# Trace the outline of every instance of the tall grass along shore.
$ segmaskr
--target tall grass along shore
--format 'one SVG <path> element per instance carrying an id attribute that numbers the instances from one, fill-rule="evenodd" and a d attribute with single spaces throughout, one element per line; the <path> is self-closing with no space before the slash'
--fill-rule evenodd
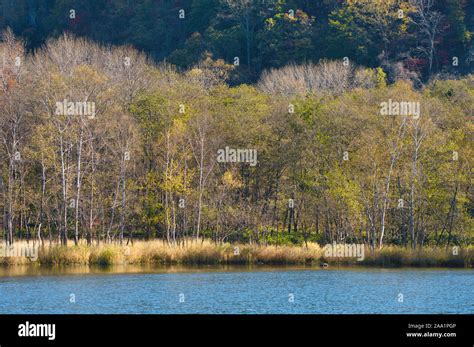
<path id="1" fill-rule="evenodd" d="M 72 243 L 67 245 L 45 244 L 37 249 L 37 253 L 34 257 L 16 256 L 0 256 L 0 265 L 6 266 L 23 265 L 49 266 L 54 265 L 110 265 L 145 264 L 168 265 L 178 264 L 189 265 L 217 265 L 221 264 L 238 265 L 262 264 L 275 265 L 352 266 L 399 267 L 459 267 L 472 268 L 474 263 L 474 247 L 470 246 L 455 251 L 451 248 L 441 247 L 425 247 L 416 249 L 394 246 L 387 246 L 380 249 L 372 250 L 366 247 L 363 259 L 358 259 L 354 257 L 328 257 L 325 248 L 316 243 L 310 243 L 306 246 L 271 246 L 240 244 L 217 244 L 207 241 L 186 240 L 180 244 L 168 244 L 161 241 L 138 241 L 128 245 L 112 244 L 90 245 L 83 243 L 76 246 Z M 23 241 L 16 246 L 28 247 L 27 243 Z"/>

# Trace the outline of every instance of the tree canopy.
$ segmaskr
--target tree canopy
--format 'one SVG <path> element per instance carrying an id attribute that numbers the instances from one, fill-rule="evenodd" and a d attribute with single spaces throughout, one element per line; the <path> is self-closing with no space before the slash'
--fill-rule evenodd
<path id="1" fill-rule="evenodd" d="M 383 67 L 392 82 L 402 75 L 413 74 L 421 81 L 427 81 L 436 73 L 464 74 L 471 72 L 474 66 L 474 50 L 472 37 L 474 30 L 474 4 L 464 0 L 329 0 L 323 1 L 289 0 L 180 0 L 171 1 L 87 0 L 79 2 L 71 0 L 21 0 L 17 1 L 3 0 L 0 4 L 0 29 L 10 27 L 25 40 L 29 49 L 39 48 L 51 37 L 58 37 L 65 31 L 105 44 L 129 44 L 147 53 L 157 61 L 165 60 L 183 69 L 187 69 L 208 55 L 232 65 L 236 57 L 243 68 L 234 71 L 233 83 L 255 82 L 263 70 L 284 66 L 290 63 L 317 62 L 321 59 L 339 59 L 346 57 L 355 63 L 369 67 Z"/>

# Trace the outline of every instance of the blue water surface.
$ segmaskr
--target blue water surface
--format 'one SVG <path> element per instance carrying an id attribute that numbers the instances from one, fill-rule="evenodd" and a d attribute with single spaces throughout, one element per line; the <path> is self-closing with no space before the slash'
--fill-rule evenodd
<path id="1" fill-rule="evenodd" d="M 192 271 L 145 273 L 106 273 L 12 276 L 0 276 L 0 313 L 134 313 L 138 314 L 165 313 L 203 313 L 220 314 L 225 313 L 248 314 L 306 313 L 317 314 L 364 313 L 474 313 L 474 270 L 418 269 L 336 269 L 332 270 L 306 269 L 287 269 L 255 270 L 242 269 L 230 271 Z"/>

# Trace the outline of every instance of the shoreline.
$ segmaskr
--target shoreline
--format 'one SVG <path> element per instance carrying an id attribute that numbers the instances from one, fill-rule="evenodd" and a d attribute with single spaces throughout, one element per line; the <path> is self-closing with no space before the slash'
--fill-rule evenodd
<path id="1" fill-rule="evenodd" d="M 336 272 L 340 271 L 363 272 L 367 272 L 414 271 L 471 271 L 473 268 L 447 267 L 399 267 L 359 266 L 343 266 L 331 265 L 327 268 L 322 268 L 318 266 L 304 265 L 191 265 L 162 265 L 158 264 L 138 265 L 129 264 L 125 265 L 110 265 L 106 266 L 94 265 L 45 265 L 31 264 L 29 265 L 7 266 L 0 266 L 0 278 L 11 277 L 75 276 L 94 275 L 127 275 L 178 274 L 193 274 L 220 273 L 224 274 L 253 272 L 258 273 L 277 272 L 310 271 L 331 271 Z"/>
<path id="2" fill-rule="evenodd" d="M 53 266 L 69 267 L 75 265 L 104 267 L 117 265 L 124 266 L 270 266 L 303 266 L 311 268 L 324 267 L 410 268 L 463 268 L 468 269 L 474 267 L 474 247 L 459 248 L 455 253 L 451 248 L 441 247 L 426 247 L 414 249 L 395 246 L 386 246 L 381 249 L 372 250 L 366 249 L 363 259 L 358 259 L 354 257 L 328 257 L 323 247 L 316 243 L 310 243 L 306 246 L 284 245 L 284 246 L 237 244 L 216 244 L 209 241 L 197 242 L 191 241 L 178 245 L 169 245 L 159 241 L 137 241 L 129 246 L 116 244 L 88 245 L 84 244 L 63 246 L 57 245 L 44 245 L 38 248 L 38 252 L 33 259 L 18 256 L 0 257 L 0 267 L 6 267 L 27 266 L 45 268 Z M 18 246 L 27 244 L 23 241 Z"/>

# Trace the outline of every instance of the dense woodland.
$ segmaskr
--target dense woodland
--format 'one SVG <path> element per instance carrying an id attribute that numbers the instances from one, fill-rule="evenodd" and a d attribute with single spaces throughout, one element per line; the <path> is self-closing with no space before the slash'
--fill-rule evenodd
<path id="1" fill-rule="evenodd" d="M 70 1 L 15 2 L 14 16 L 4 16 L 12 2 L 3 0 L 0 22 L 13 28 L 4 30 L 0 44 L 0 202 L 3 239 L 10 243 L 19 238 L 53 242 L 129 242 L 134 239 L 160 239 L 176 244 L 187 238 L 210 239 L 216 242 L 248 242 L 262 244 L 303 244 L 308 241 L 364 243 L 374 248 L 389 244 L 411 246 L 472 244 L 474 233 L 473 153 L 474 77 L 469 74 L 469 47 L 472 34 L 468 29 L 468 2 L 444 0 L 432 5 L 429 0 L 407 2 L 383 1 L 279 1 L 271 5 L 247 1 L 143 1 L 137 5 L 130 1 L 84 1 L 77 5 L 75 21 L 68 20 Z M 256 150 L 258 165 L 241 162 L 219 162 L 218 151 L 227 148 Z M 420 116 L 394 110 L 390 115 L 381 112 L 382 105 L 391 102 L 420 103 Z M 58 102 L 94 103 L 95 114 L 58 112 Z M 178 9 L 186 8 L 186 19 L 179 22 Z M 101 43 L 128 43 L 134 46 L 105 45 Z"/>
<path id="2" fill-rule="evenodd" d="M 289 63 L 318 62 L 321 58 L 340 59 L 347 57 L 356 64 L 374 68 L 381 66 L 387 72 L 390 82 L 401 77 L 414 79 L 417 83 L 426 82 L 435 73 L 461 74 L 472 71 L 474 64 L 474 47 L 472 37 L 474 30 L 474 1 L 461 0 L 141 0 L 0 0 L 0 28 L 11 27 L 15 34 L 23 38 L 29 50 L 37 49 L 51 37 L 59 37 L 66 31 L 106 44 L 122 45 L 129 44 L 147 53 L 157 61 L 165 60 L 182 69 L 187 69 L 208 56 L 231 63 L 238 57 L 242 66 L 231 74 L 229 84 L 256 82 L 263 70 L 283 66 Z M 458 65 L 453 65 L 453 59 L 458 59 Z"/>

